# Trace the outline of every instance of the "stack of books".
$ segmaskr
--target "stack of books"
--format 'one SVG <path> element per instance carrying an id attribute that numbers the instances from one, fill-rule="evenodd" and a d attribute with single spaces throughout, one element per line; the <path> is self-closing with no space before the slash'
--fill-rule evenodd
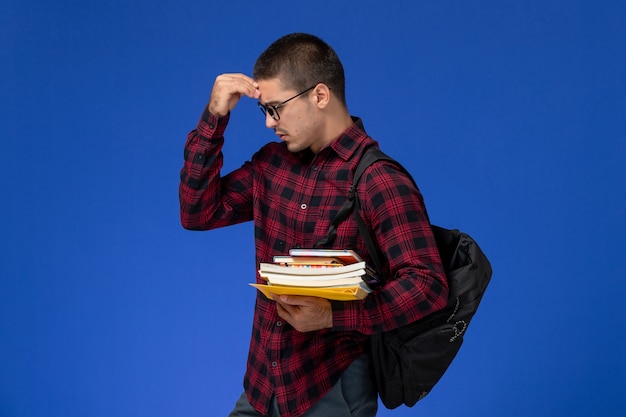
<path id="1" fill-rule="evenodd" d="M 285 294 L 315 296 L 335 300 L 355 300 L 362 299 L 372 292 L 370 286 L 379 282 L 378 277 L 354 251 L 348 250 L 308 249 L 292 249 L 287 256 L 275 256 L 272 263 L 260 263 L 259 268 L 259 274 L 268 284 L 251 284 L 271 299 L 273 295 Z"/>

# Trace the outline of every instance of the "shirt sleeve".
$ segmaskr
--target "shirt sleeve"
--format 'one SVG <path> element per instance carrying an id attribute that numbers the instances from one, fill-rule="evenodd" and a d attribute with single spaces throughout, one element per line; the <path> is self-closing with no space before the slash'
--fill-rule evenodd
<path id="1" fill-rule="evenodd" d="M 219 174 L 223 165 L 222 149 L 224 141 L 224 133 L 230 116 L 220 117 L 212 115 L 206 108 L 196 128 L 189 133 L 184 150 L 184 163 L 180 173 L 179 195 L 181 224 L 184 228 L 192 230 L 207 230 L 252 220 L 252 207 L 251 203 L 252 177 L 250 164 L 246 163 L 242 167 L 223 177 Z"/>
<path id="2" fill-rule="evenodd" d="M 384 264 L 382 273 L 387 277 L 387 283 L 362 300 L 353 302 L 333 302 L 333 329 L 345 331 L 359 331 L 365 335 L 390 330 L 415 321 L 443 308 L 447 304 L 448 286 L 434 236 L 428 218 L 421 193 L 409 178 L 389 162 L 378 162 L 367 169 L 358 185 L 357 194 L 361 207 L 361 215 L 381 252 Z"/>

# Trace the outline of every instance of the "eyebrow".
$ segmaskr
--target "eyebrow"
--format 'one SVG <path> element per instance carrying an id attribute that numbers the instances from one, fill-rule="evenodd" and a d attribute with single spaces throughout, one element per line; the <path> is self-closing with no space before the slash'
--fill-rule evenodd
<path id="1" fill-rule="evenodd" d="M 259 100 L 260 103 L 266 106 L 273 106 L 277 105 L 281 103 L 282 102 L 277 100 L 271 101 L 270 101 L 263 103 L 263 102 Z"/>

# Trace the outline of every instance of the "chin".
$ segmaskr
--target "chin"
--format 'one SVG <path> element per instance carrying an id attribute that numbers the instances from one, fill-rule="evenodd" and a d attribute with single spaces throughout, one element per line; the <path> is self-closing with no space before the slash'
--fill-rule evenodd
<path id="1" fill-rule="evenodd" d="M 299 144 L 291 143 L 286 143 L 287 149 L 292 153 L 296 153 L 301 152 L 307 149 L 307 148 Z"/>

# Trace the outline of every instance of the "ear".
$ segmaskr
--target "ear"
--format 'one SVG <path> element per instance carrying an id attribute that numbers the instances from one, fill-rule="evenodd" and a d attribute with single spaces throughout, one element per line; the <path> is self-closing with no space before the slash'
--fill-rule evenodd
<path id="1" fill-rule="evenodd" d="M 317 107 L 321 109 L 325 108 L 329 105 L 331 98 L 330 90 L 328 86 L 323 83 L 319 83 L 313 90 L 314 94 L 313 95 Z"/>

